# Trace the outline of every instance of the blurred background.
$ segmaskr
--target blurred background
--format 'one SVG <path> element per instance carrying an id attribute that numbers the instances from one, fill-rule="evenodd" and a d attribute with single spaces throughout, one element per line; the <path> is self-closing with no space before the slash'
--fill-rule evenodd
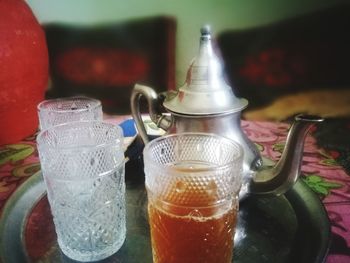
<path id="1" fill-rule="evenodd" d="M 199 1 L 143 0 L 77 0 L 73 1 L 65 0 L 27 0 L 38 20 L 45 28 L 49 51 L 51 84 L 47 97 L 58 97 L 82 94 L 96 97 L 102 100 L 105 110 L 114 113 L 130 113 L 129 100 L 133 85 L 137 82 L 151 86 L 158 92 L 177 88 L 184 83 L 190 62 L 197 53 L 201 26 L 210 24 L 224 62 L 226 76 L 236 95 L 249 99 L 249 108 L 243 114 L 243 118 L 255 120 L 285 120 L 299 113 L 317 114 L 326 117 L 347 117 L 350 113 L 350 83 L 348 62 L 350 58 L 348 34 L 350 27 L 350 6 L 348 0 L 264 0 L 205 0 Z"/>
<path id="2" fill-rule="evenodd" d="M 343 2 L 347 2 L 347 0 L 271 0 L 203 0 L 199 1 L 177 0 L 126 0 L 62 0 L 58 1 L 52 0 L 29 0 L 27 1 L 41 24 L 56 22 L 74 24 L 96 24 L 116 22 L 123 22 L 134 19 L 164 15 L 175 17 L 177 24 L 176 47 L 176 86 L 180 85 L 184 82 L 187 69 L 190 62 L 197 52 L 199 31 L 200 27 L 204 24 L 210 24 L 215 34 L 230 29 L 244 29 L 269 24 L 292 17 L 333 6 Z"/>

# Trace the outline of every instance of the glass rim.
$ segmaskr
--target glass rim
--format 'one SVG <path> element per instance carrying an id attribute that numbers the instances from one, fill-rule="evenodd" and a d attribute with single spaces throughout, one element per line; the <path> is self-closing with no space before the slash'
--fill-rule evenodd
<path id="1" fill-rule="evenodd" d="M 100 100 L 94 98 L 82 96 L 76 96 L 72 97 L 60 98 L 51 99 L 47 99 L 40 102 L 37 106 L 37 110 L 40 112 L 51 112 L 60 113 L 79 112 L 83 112 L 88 110 L 95 109 L 101 106 L 102 106 L 102 104 Z M 59 109 L 49 109 L 44 106 L 51 103 L 64 102 L 77 100 L 81 99 L 80 100 L 90 101 L 95 104 L 88 108 L 70 109 L 63 109 L 65 110 Z"/>
<path id="2" fill-rule="evenodd" d="M 57 150 L 62 150 L 60 151 L 75 149 L 94 148 L 94 149 L 98 148 L 102 148 L 113 144 L 122 144 L 123 134 L 122 128 L 118 125 L 103 121 L 96 120 L 92 121 L 88 121 L 84 120 L 86 121 L 76 121 L 63 123 L 53 126 L 50 127 L 40 131 L 37 136 L 36 139 L 37 145 L 40 147 L 51 148 Z M 92 145 L 83 145 L 69 146 L 53 146 L 48 144 L 43 137 L 45 133 L 48 133 L 61 127 L 68 126 L 74 124 L 76 125 L 80 123 L 81 124 L 86 124 L 90 123 L 91 124 L 95 123 L 97 124 L 101 124 L 105 126 L 108 126 L 110 128 L 107 130 L 114 130 L 117 132 L 116 136 L 117 137 L 104 142 Z"/>
<path id="3" fill-rule="evenodd" d="M 201 136 L 209 138 L 210 137 L 214 137 L 219 140 L 231 145 L 237 150 L 235 155 L 233 159 L 226 163 L 222 164 L 217 164 L 213 166 L 203 167 L 197 168 L 191 171 L 191 175 L 201 174 L 205 172 L 209 172 L 228 169 L 234 165 L 238 160 L 242 159 L 244 154 L 242 146 L 237 142 L 227 138 L 223 136 L 212 133 L 196 132 L 185 132 L 181 133 L 178 133 L 165 135 L 157 138 L 149 142 L 145 147 L 143 151 L 143 158 L 149 165 L 153 166 L 157 166 L 157 169 L 161 169 L 167 171 L 171 170 L 172 171 L 176 171 L 184 168 L 177 167 L 173 165 L 159 163 L 145 153 L 147 151 L 152 147 L 161 141 L 167 140 L 169 138 L 174 138 L 184 136 Z"/>

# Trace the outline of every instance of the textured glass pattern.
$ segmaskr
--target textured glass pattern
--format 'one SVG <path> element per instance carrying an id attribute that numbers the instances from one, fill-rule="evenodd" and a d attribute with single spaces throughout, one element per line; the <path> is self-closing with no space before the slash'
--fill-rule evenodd
<path id="1" fill-rule="evenodd" d="M 182 135 L 169 136 L 150 143 L 147 147 L 144 155 L 145 161 L 145 167 L 146 179 L 146 185 L 151 192 L 163 200 L 172 200 L 172 202 L 182 205 L 191 204 L 193 201 L 207 204 L 215 200 L 232 196 L 237 194 L 241 186 L 241 178 L 242 160 L 243 154 L 240 145 L 230 140 L 218 136 L 201 134 L 180 134 Z"/>
<path id="2" fill-rule="evenodd" d="M 37 137 L 39 153 L 43 175 L 47 186 L 47 191 L 58 239 L 59 245 L 64 254 L 73 259 L 81 261 L 91 261 L 100 260 L 113 254 L 121 247 L 125 239 L 126 232 L 125 211 L 125 203 L 124 156 L 122 148 L 122 134 L 121 129 L 113 125 L 100 122 L 73 122 L 50 128 L 40 133 Z"/>

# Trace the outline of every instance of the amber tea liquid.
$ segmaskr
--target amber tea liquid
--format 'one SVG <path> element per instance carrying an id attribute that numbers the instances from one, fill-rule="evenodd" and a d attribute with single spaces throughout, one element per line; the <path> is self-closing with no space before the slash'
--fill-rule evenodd
<path id="1" fill-rule="evenodd" d="M 218 204 L 206 206 L 203 205 L 203 200 L 215 200 L 215 191 L 209 191 L 203 192 L 189 188 L 185 192 L 172 195 L 175 200 L 169 199 L 165 202 L 150 197 L 148 208 L 154 263 L 228 263 L 232 261 L 233 243 L 234 231 L 236 223 L 237 213 L 237 208 L 236 203 L 231 200 L 225 200 Z M 179 198 L 181 194 L 186 194 L 186 198 L 191 201 L 190 205 L 182 206 L 173 205 Z M 184 182 L 176 181 L 173 186 L 184 185 Z M 204 199 L 197 196 L 205 194 Z"/>

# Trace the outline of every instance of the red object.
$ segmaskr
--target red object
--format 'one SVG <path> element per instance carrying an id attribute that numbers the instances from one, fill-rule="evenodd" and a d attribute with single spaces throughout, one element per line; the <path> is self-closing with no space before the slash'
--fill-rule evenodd
<path id="1" fill-rule="evenodd" d="M 16 142 L 34 133 L 38 127 L 38 119 L 36 109 L 36 105 L 43 100 L 48 81 L 48 54 L 45 36 L 43 30 L 27 4 L 22 0 L 0 0 L 0 106 L 0 145 Z"/>

